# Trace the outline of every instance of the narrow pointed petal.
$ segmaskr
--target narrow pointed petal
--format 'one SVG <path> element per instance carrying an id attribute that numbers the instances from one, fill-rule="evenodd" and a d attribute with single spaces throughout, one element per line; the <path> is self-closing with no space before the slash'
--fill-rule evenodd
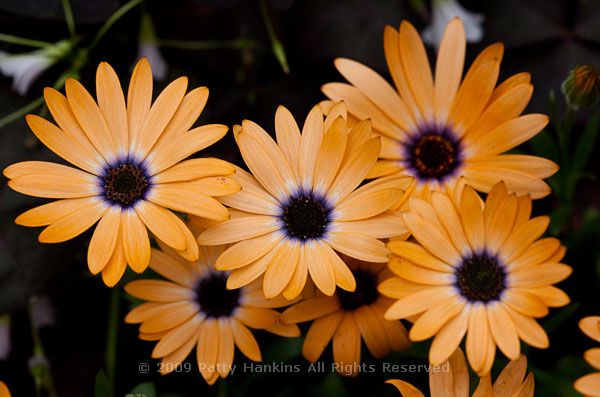
<path id="1" fill-rule="evenodd" d="M 91 239 L 87 256 L 88 266 L 92 274 L 98 274 L 106 265 L 112 256 L 120 232 L 121 222 L 121 212 L 120 208 L 116 208 L 110 207 L 105 213 L 100 220 Z"/>
<path id="2" fill-rule="evenodd" d="M 122 212 L 123 232 L 123 244 L 127 261 L 133 270 L 138 273 L 142 272 L 147 268 L 150 261 L 150 243 L 146 227 L 136 212 L 132 210 L 127 210 Z"/>

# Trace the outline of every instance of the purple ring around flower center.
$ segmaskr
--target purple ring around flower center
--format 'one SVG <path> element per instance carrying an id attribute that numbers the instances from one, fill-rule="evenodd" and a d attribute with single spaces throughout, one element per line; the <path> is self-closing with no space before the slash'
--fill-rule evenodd
<path id="1" fill-rule="evenodd" d="M 299 190 L 288 198 L 285 202 L 281 204 L 281 213 L 279 217 L 282 226 L 282 230 L 287 238 L 298 240 L 302 242 L 310 240 L 320 239 L 326 234 L 328 227 L 332 220 L 333 208 L 326 198 L 322 195 L 312 191 Z"/>
<path id="2" fill-rule="evenodd" d="M 485 303 L 500 300 L 507 287 L 507 274 L 505 266 L 496 255 L 484 251 L 480 253 L 473 253 L 467 256 L 463 257 L 461 263 L 457 265 L 454 272 L 455 278 L 454 286 L 464 298 L 471 302 L 478 302 Z"/>
<path id="3" fill-rule="evenodd" d="M 142 162 L 129 158 L 125 158 L 116 161 L 112 164 L 105 167 L 104 171 L 99 177 L 99 185 L 102 196 L 110 205 L 117 205 L 124 208 L 129 208 L 135 205 L 139 201 L 145 198 L 152 186 L 151 178 L 148 173 L 147 169 Z"/>
<path id="4" fill-rule="evenodd" d="M 426 181 L 435 180 L 441 182 L 450 177 L 455 176 L 457 171 L 463 163 L 463 149 L 460 141 L 449 127 L 437 125 L 423 125 L 419 127 L 417 132 L 412 135 L 404 145 L 404 151 L 403 155 L 405 166 L 410 173 L 419 180 Z"/>

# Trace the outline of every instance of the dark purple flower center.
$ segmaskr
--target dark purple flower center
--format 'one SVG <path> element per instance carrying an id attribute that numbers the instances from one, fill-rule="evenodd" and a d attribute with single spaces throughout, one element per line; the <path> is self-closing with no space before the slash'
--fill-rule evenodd
<path id="1" fill-rule="evenodd" d="M 341 306 L 344 310 L 351 311 L 355 310 L 364 305 L 369 305 L 375 302 L 379 296 L 377 289 L 377 276 L 371 273 L 363 270 L 357 270 L 353 272 L 356 283 L 356 289 L 352 292 L 341 290 L 337 293 Z"/>
<path id="2" fill-rule="evenodd" d="M 312 193 L 301 193 L 291 197 L 282 207 L 282 213 L 280 217 L 283 223 L 284 230 L 288 237 L 304 241 L 311 239 L 317 239 L 321 237 L 325 234 L 327 227 L 330 222 L 331 209 L 324 199 Z"/>
<path id="3" fill-rule="evenodd" d="M 407 159 L 416 176 L 422 179 L 435 179 L 440 180 L 454 172 L 460 163 L 460 146 L 457 140 L 453 137 L 451 132 L 445 129 L 435 128 L 425 129 L 408 143 L 407 148 Z"/>
<path id="4" fill-rule="evenodd" d="M 240 294 L 240 290 L 229 290 L 226 286 L 226 273 L 212 273 L 207 276 L 202 278 L 198 283 L 196 287 L 196 301 L 200 306 L 201 311 L 208 317 L 225 317 L 230 316 L 239 305 Z"/>
<path id="5" fill-rule="evenodd" d="M 501 297 L 502 292 L 506 289 L 506 272 L 504 268 L 496 257 L 483 252 L 482 254 L 474 254 L 468 257 L 464 258 L 462 263 L 457 268 L 455 273 L 456 279 L 455 285 L 463 296 L 470 301 L 476 301 L 485 303 L 497 300 Z"/>
<path id="6" fill-rule="evenodd" d="M 136 201 L 144 196 L 150 184 L 149 179 L 142 167 L 131 162 L 127 162 L 107 169 L 103 178 L 103 185 L 105 198 L 115 204 L 123 206 L 129 206 L 135 203 Z"/>

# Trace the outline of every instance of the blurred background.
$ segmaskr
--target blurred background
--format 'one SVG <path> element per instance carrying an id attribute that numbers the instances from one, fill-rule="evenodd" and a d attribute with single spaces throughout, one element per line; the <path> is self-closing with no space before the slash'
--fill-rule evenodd
<path id="1" fill-rule="evenodd" d="M 488 44 L 501 40 L 507 46 L 501 70 L 501 80 L 520 71 L 531 71 L 535 92 L 527 112 L 544 112 L 552 117 L 548 129 L 518 150 L 550 158 L 561 164 L 561 171 L 551 179 L 554 194 L 534 204 L 536 214 L 552 214 L 551 234 L 560 237 L 568 248 L 565 262 L 573 266 L 574 274 L 560 286 L 571 296 L 572 303 L 541 320 L 552 341 L 549 350 L 525 349 L 536 378 L 536 396 L 578 396 L 571 388 L 573 380 L 592 369 L 582 360 L 582 352 L 593 345 L 576 327 L 580 317 L 600 313 L 600 228 L 599 149 L 595 143 L 600 125 L 599 106 L 582 107 L 578 112 L 568 109 L 560 87 L 571 69 L 580 64 L 600 65 L 600 0 L 406 0 L 185 0 L 131 0 L 0 0 L 0 168 L 22 160 L 54 160 L 58 159 L 37 141 L 24 122 L 23 114 L 35 113 L 50 117 L 40 98 L 44 86 L 62 87 L 66 76 L 75 76 L 93 92 L 96 66 L 106 60 L 115 68 L 125 87 L 133 66 L 141 53 L 149 56 L 155 72 L 155 94 L 174 78 L 184 75 L 190 77 L 190 87 L 209 86 L 211 97 L 198 123 L 236 124 L 247 117 L 272 132 L 275 110 L 280 103 L 290 109 L 300 124 L 312 106 L 324 98 L 319 87 L 326 82 L 343 80 L 333 66 L 334 57 L 348 57 L 364 62 L 388 78 L 383 49 L 383 28 L 387 24 L 397 27 L 402 19 L 409 19 L 419 31 L 428 30 L 429 50 L 433 60 L 440 12 L 450 5 L 465 13 L 470 42 L 467 51 L 467 64 Z M 89 276 L 85 259 L 90 232 L 59 246 L 38 244 L 37 230 L 14 225 L 14 217 L 42 201 L 15 193 L 6 187 L 6 178 L 0 178 L 0 379 L 7 383 L 15 396 L 36 396 L 36 389 L 49 396 L 103 396 L 100 371 L 105 370 L 106 354 L 116 354 L 115 397 L 134 391 L 150 396 L 242 396 L 252 394 L 271 396 L 392 396 L 398 393 L 383 381 L 399 377 L 427 390 L 427 374 L 364 373 L 349 380 L 332 373 L 236 373 L 208 388 L 195 368 L 195 359 L 189 360 L 192 370 L 160 377 L 150 356 L 154 343 L 137 340 L 137 328 L 121 321 L 132 303 L 122 291 L 122 284 L 136 276 L 127 274 L 116 289 L 107 289 L 99 277 Z M 302 339 L 281 339 L 257 332 L 265 363 L 307 364 L 300 355 Z M 421 342 L 405 352 L 394 353 L 382 361 L 397 364 L 426 364 L 428 345 Z M 240 164 L 240 156 L 230 135 L 203 153 Z M 377 363 L 365 349 L 362 356 L 367 364 Z M 139 364 L 150 363 L 151 373 L 140 373 Z M 331 352 L 329 347 L 321 360 L 331 363 Z M 238 351 L 235 364 L 247 363 Z M 506 363 L 499 358 L 496 370 Z"/>

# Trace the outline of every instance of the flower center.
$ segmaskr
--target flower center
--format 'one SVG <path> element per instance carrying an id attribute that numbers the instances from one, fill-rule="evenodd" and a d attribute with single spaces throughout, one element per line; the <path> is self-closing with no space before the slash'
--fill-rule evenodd
<path id="1" fill-rule="evenodd" d="M 200 306 L 200 310 L 208 317 L 217 317 L 230 316 L 235 309 L 239 306 L 239 302 L 240 294 L 239 290 L 228 290 L 226 286 L 226 275 L 223 273 L 212 273 L 198 281 L 196 288 L 196 300 Z"/>
<path id="2" fill-rule="evenodd" d="M 348 311 L 353 311 L 364 305 L 369 305 L 375 302 L 379 295 L 377 289 L 377 280 L 375 275 L 369 272 L 362 270 L 357 270 L 353 272 L 353 274 L 356 281 L 356 288 L 354 292 L 339 290 L 337 294 L 342 308 Z"/>
<path id="3" fill-rule="evenodd" d="M 459 145 L 448 133 L 429 132 L 418 136 L 409 146 L 409 158 L 410 164 L 418 176 L 425 179 L 440 179 L 449 174 L 457 168 L 459 161 Z"/>
<path id="4" fill-rule="evenodd" d="M 284 228 L 288 236 L 294 238 L 305 241 L 306 240 L 319 238 L 325 233 L 327 226 L 330 222 L 330 217 L 331 209 L 323 199 L 316 197 L 311 193 L 306 194 L 301 194 L 290 198 L 288 202 L 282 208 L 282 213 L 281 218 L 284 224 Z"/>
<path id="5" fill-rule="evenodd" d="M 149 180 L 142 168 L 131 163 L 125 163 L 118 166 L 108 169 L 104 177 L 104 190 L 106 198 L 114 203 L 124 206 L 128 206 L 132 204 L 145 194 L 149 185 Z"/>
<path id="6" fill-rule="evenodd" d="M 477 301 L 485 303 L 499 299 L 506 286 L 506 273 L 503 267 L 495 256 L 491 256 L 486 253 L 481 254 L 475 254 L 463 259 L 462 263 L 457 269 L 455 274 L 456 278 L 456 286 L 460 291 L 463 296 L 471 301 Z"/>

